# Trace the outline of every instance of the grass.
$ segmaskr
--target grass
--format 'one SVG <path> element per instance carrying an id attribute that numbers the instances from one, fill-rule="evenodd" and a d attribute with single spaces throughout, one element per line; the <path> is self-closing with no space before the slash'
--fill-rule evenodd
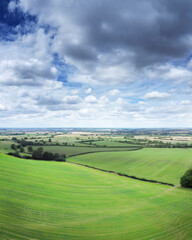
<path id="1" fill-rule="evenodd" d="M 89 154 L 73 157 L 68 159 L 69 161 L 88 165 L 107 170 L 109 170 L 138 177 L 143 178 L 161 181 L 178 185 L 180 181 L 180 177 L 192 166 L 192 149 L 168 149 L 146 148 L 144 149 L 127 152 L 96 153 Z"/>
<path id="2" fill-rule="evenodd" d="M 0 207 L 0 239 L 13 240 L 36 239 L 40 240 L 80 239 L 86 240 L 93 239 L 125 239 L 138 240 L 151 239 L 158 240 L 162 239 L 171 240 L 183 239 L 186 240 L 191 239 L 192 233 L 192 223 L 191 219 L 192 209 L 192 190 L 174 188 L 166 186 L 148 183 L 130 179 L 67 163 L 48 162 L 18 159 L 13 157 L 0 154 L 0 180 L 1 184 Z"/>
<path id="3" fill-rule="evenodd" d="M 89 147 L 85 146 L 81 147 L 77 146 L 72 147 L 70 146 L 42 146 L 44 150 L 45 151 L 49 151 L 54 153 L 65 154 L 67 157 L 75 155 L 87 153 L 94 152 L 101 152 L 122 151 L 122 148 L 114 148 L 96 147 Z M 128 151 L 133 150 L 138 148 L 134 147 L 126 147 L 128 148 L 123 148 L 124 151 Z M 33 146 L 33 149 L 35 149 L 39 147 L 40 146 Z M 26 153 L 27 152 L 27 148 L 25 148 Z"/>
<path id="4" fill-rule="evenodd" d="M 97 144 L 95 145 L 100 146 L 115 147 L 140 147 L 140 146 L 135 144 L 131 144 L 128 142 L 124 143 L 126 142 L 119 142 L 111 140 L 104 140 L 100 141 L 93 141 L 92 144 Z"/>
<path id="5" fill-rule="evenodd" d="M 0 152 L 3 153 L 14 152 L 11 148 L 11 144 L 15 144 L 15 142 L 11 141 L 0 141 Z"/>

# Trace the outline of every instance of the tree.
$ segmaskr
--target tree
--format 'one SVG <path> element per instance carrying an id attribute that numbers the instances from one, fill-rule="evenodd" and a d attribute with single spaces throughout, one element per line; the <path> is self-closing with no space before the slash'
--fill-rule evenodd
<path id="1" fill-rule="evenodd" d="M 43 154 L 43 149 L 44 148 L 41 147 L 37 148 L 37 149 L 33 151 L 32 156 L 33 159 L 40 159 L 41 161 Z"/>
<path id="2" fill-rule="evenodd" d="M 24 146 L 20 146 L 20 152 L 25 152 L 24 148 L 22 147 Z"/>
<path id="3" fill-rule="evenodd" d="M 28 144 L 28 142 L 23 139 L 18 142 L 20 143 L 22 147 L 26 147 Z"/>
<path id="4" fill-rule="evenodd" d="M 33 152 L 33 150 L 32 146 L 28 146 L 28 152 Z"/>
<path id="5" fill-rule="evenodd" d="M 56 153 L 54 153 L 54 159 L 55 159 L 61 156 L 59 155 L 61 154 Z"/>
<path id="6" fill-rule="evenodd" d="M 11 144 L 11 149 L 15 150 L 16 149 L 16 145 L 15 144 Z"/>
<path id="7" fill-rule="evenodd" d="M 45 151 L 43 154 L 42 159 L 45 160 L 53 160 L 54 158 L 54 157 L 53 153 Z"/>
<path id="8" fill-rule="evenodd" d="M 182 187 L 191 188 L 192 188 L 192 168 L 188 170 L 187 170 L 183 176 L 181 177 L 180 182 Z"/>
<path id="9" fill-rule="evenodd" d="M 21 157 L 19 153 L 17 152 L 10 152 L 7 154 L 13 156 L 17 157 Z"/>

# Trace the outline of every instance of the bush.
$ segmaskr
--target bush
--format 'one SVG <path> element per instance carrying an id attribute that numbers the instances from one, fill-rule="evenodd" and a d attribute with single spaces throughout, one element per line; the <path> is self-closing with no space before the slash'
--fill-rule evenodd
<path id="1" fill-rule="evenodd" d="M 11 149 L 15 150 L 16 149 L 16 145 L 15 144 L 11 144 Z"/>
<path id="2" fill-rule="evenodd" d="M 54 158 L 54 157 L 53 153 L 45 151 L 42 156 L 42 159 L 45 160 L 53 160 Z"/>
<path id="3" fill-rule="evenodd" d="M 54 159 L 58 158 L 59 156 L 60 158 L 60 154 L 56 153 L 54 155 Z"/>
<path id="4" fill-rule="evenodd" d="M 22 158 L 27 159 L 32 159 L 32 157 L 28 155 L 23 155 Z"/>
<path id="5" fill-rule="evenodd" d="M 46 151 L 44 152 L 43 148 L 41 147 L 40 147 L 35 150 L 33 150 L 32 155 L 32 159 L 40 160 L 53 161 L 62 161 L 62 162 L 66 161 L 65 158 L 66 157 L 65 154 L 60 155 L 60 154 L 57 153 L 53 154 L 52 152 Z"/>
<path id="6" fill-rule="evenodd" d="M 62 157 L 58 157 L 53 160 L 55 161 L 66 162 L 66 159 Z"/>
<path id="7" fill-rule="evenodd" d="M 42 147 L 41 147 L 37 148 L 37 149 L 33 151 L 32 156 L 33 159 L 36 159 L 39 160 L 37 159 L 41 160 L 42 158 L 43 152 L 44 152 Z"/>
<path id="8" fill-rule="evenodd" d="M 19 157 L 20 159 L 21 155 L 17 152 L 9 152 L 8 155 L 15 156 L 15 157 Z"/>
<path id="9" fill-rule="evenodd" d="M 28 152 L 31 152 L 29 153 L 33 152 L 33 150 L 32 146 L 28 146 Z"/>
<path id="10" fill-rule="evenodd" d="M 182 187 L 191 188 L 192 188 L 192 168 L 188 170 L 187 170 L 185 174 L 181 177 L 180 182 Z"/>

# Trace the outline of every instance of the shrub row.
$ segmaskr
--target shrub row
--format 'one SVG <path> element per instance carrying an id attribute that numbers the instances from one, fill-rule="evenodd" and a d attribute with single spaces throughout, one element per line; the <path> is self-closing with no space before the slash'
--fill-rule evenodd
<path id="1" fill-rule="evenodd" d="M 113 172 L 115 171 L 106 170 L 98 168 L 91 166 L 85 164 L 75 163 L 76 164 L 90 168 L 95 169 L 100 171 L 114 174 L 125 177 L 134 179 L 142 181 L 154 183 L 159 184 L 165 185 L 174 186 L 174 184 L 164 182 L 153 180 L 142 178 L 141 178 L 134 176 L 129 175 L 121 173 Z"/>

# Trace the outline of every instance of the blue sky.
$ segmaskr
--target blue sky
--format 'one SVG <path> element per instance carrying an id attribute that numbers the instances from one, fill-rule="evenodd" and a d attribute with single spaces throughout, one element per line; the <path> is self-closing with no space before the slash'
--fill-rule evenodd
<path id="1" fill-rule="evenodd" d="M 119 127 L 125 128 L 148 127 L 192 127 L 192 29 L 191 25 L 192 17 L 192 2 L 176 0 L 146 0 L 137 2 L 132 0 L 72 0 L 40 0 L 22 0 L 12 1 L 2 0 L 0 4 L 0 85 L 1 89 L 0 98 L 0 127 Z"/>

